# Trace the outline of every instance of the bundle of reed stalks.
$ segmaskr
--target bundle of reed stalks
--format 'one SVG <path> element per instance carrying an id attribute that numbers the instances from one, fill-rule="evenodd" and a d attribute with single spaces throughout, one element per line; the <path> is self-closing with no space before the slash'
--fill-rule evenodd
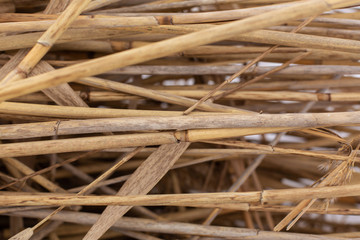
<path id="1" fill-rule="evenodd" d="M 360 0 L 71 0 L 0 0 L 0 239 L 63 239 L 67 240 L 124 239 L 154 240 L 159 239 L 339 239 L 360 238 L 360 174 L 358 170 L 360 141 Z"/>

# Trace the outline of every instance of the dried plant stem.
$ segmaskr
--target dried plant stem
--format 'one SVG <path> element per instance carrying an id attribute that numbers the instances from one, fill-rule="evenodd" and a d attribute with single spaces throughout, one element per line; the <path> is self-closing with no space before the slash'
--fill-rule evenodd
<path id="1" fill-rule="evenodd" d="M 205 64 L 203 65 L 198 65 L 192 66 L 188 65 L 176 66 L 156 66 L 150 65 L 131 66 L 109 72 L 107 73 L 112 75 L 114 74 L 123 75 L 132 74 L 136 75 L 141 73 L 145 74 L 162 75 L 207 75 L 205 74 L 224 75 L 231 74 L 235 71 L 240 69 L 241 67 L 234 65 L 225 65 L 221 64 L 217 65 Z M 316 76 L 327 75 L 334 75 L 355 74 L 360 71 L 360 66 L 328 65 L 293 65 L 295 66 L 290 66 L 274 74 L 274 77 L 286 76 L 290 75 L 312 75 Z M 274 67 L 257 67 L 250 73 L 256 75 L 265 73 L 274 69 Z M 79 82 L 83 81 L 85 85 L 87 80 L 79 80 Z"/>
<path id="2" fill-rule="evenodd" d="M 325 239 L 329 240 L 329 236 L 324 236 L 305 234 L 283 233 L 276 233 L 269 231 L 261 231 L 254 229 L 212 226 L 200 226 L 196 224 L 173 222 L 165 222 L 167 221 L 160 222 L 151 220 L 136 218 L 123 217 L 121 221 L 117 221 L 114 225 L 115 228 L 126 229 L 133 231 L 156 232 L 172 234 L 185 234 L 226 238 L 238 238 L 251 237 L 257 239 L 265 239 L 283 237 L 290 240 L 294 239 L 304 238 L 312 240 Z M 83 213 L 84 212 L 75 213 L 67 211 L 63 211 L 54 217 L 54 220 L 59 220 L 67 222 L 84 224 L 89 225 L 94 224 L 99 217 L 99 214 Z M 14 213 L 11 215 L 15 215 L 33 218 L 42 218 L 49 214 L 49 211 L 39 210 L 37 211 L 27 211 Z M 336 238 L 330 238 L 331 239 L 338 239 Z"/>
<path id="3" fill-rule="evenodd" d="M 267 190 L 251 192 L 231 193 L 212 193 L 190 194 L 151 195 L 111 196 L 82 196 L 58 194 L 48 193 L 50 194 L 38 194 L 34 195 L 24 194 L 17 194 L 2 192 L 0 201 L 3 206 L 32 206 L 45 205 L 50 206 L 63 205 L 110 205 L 133 206 L 141 205 L 146 206 L 155 206 L 159 205 L 172 206 L 183 206 L 212 207 L 216 206 L 224 208 L 235 208 L 239 207 L 243 210 L 243 203 L 262 203 L 260 204 L 288 201 L 296 201 L 305 199 L 343 197 L 350 196 L 357 196 L 357 193 L 360 188 L 359 184 L 327 187 L 287 189 L 277 190 Z"/>
<path id="4" fill-rule="evenodd" d="M 72 1 L 63 13 L 61 13 L 59 17 L 54 24 L 50 26 L 37 42 L 37 43 L 30 51 L 14 70 L 9 73 L 5 78 L 1 80 L 1 86 L 9 83 L 12 81 L 21 79 L 27 76 L 44 55 L 46 54 L 56 41 L 68 27 L 77 17 L 88 4 L 91 0 L 76 0 Z"/>
<path id="5" fill-rule="evenodd" d="M 242 74 L 251 67 L 258 62 L 277 48 L 280 46 L 278 45 L 274 45 L 276 46 L 271 47 L 264 52 L 245 66 L 244 68 L 232 75 L 230 78 L 223 82 L 203 97 L 200 100 L 185 111 L 184 110 L 184 115 L 186 115 L 193 111 L 196 107 L 210 98 L 219 90 L 223 88 L 223 87 L 231 82 Z M 279 67 L 276 68 L 271 71 L 270 71 L 239 86 L 235 89 L 230 90 L 233 92 L 249 84 L 253 83 L 262 79 L 271 74 L 287 67 L 292 63 L 296 62 L 301 59 L 309 55 L 310 53 L 309 52 L 298 56 L 283 64 Z M 312 21 L 315 17 L 311 17 L 301 24 L 295 29 L 291 32 L 296 32 L 306 25 Z M 217 96 L 217 100 L 218 99 L 228 94 L 229 94 L 229 92 L 226 94 L 224 93 L 219 96 Z"/>
<path id="6" fill-rule="evenodd" d="M 230 40 L 243 42 L 244 41 L 267 44 L 275 44 L 298 47 L 316 49 L 323 49 L 328 51 L 328 53 L 336 51 L 341 52 L 347 56 L 350 52 L 354 59 L 359 49 L 359 42 L 351 39 L 357 37 L 356 33 L 351 34 L 349 39 L 343 39 L 327 36 L 319 36 L 312 34 L 304 34 L 267 30 L 259 30 L 239 35 L 228 39 Z M 72 46 L 76 41 L 95 39 L 103 39 L 105 36 L 114 38 L 114 36 L 128 41 L 137 41 L 146 39 L 145 35 L 140 38 L 133 34 L 140 32 L 156 34 L 154 33 L 177 35 L 190 33 L 214 27 L 215 25 L 201 24 L 203 25 L 177 26 L 168 25 L 141 27 L 102 28 L 96 29 L 85 28 L 83 29 L 71 29 L 65 32 L 61 38 L 57 41 L 58 44 L 70 42 Z M 26 33 L 16 35 L 0 37 L 1 46 L 0 50 L 8 50 L 31 47 L 41 35 L 41 33 Z M 113 41 L 100 47 L 101 51 L 110 52 L 125 50 L 129 48 L 129 43 Z M 76 45 L 71 48 L 76 50 Z M 135 42 L 134 47 L 139 45 Z M 81 43 L 80 46 L 84 47 Z M 142 46 L 145 44 L 139 44 Z"/>
<path id="7" fill-rule="evenodd" d="M 147 194 L 170 169 L 187 148 L 189 147 L 190 143 L 177 143 L 173 144 L 168 144 L 160 146 L 154 153 L 150 155 L 144 163 L 140 166 L 137 169 L 123 185 L 117 194 L 121 196 L 126 195 L 143 194 Z M 122 207 L 120 206 L 108 206 L 83 239 L 98 239 L 102 235 L 120 218 L 132 207 L 126 206 Z M 161 165 L 161 168 L 157 167 Z"/>
<path id="8" fill-rule="evenodd" d="M 117 68 L 131 65 L 153 59 L 165 56 L 194 47 L 230 38 L 239 34 L 283 23 L 293 19 L 297 19 L 321 13 L 330 9 L 354 4 L 358 1 L 322 0 L 313 0 L 311 1 L 296 3 L 293 5 L 248 18 L 207 29 L 151 44 L 146 46 L 130 50 L 78 64 L 51 72 L 45 75 L 41 75 L 23 80 L 20 85 L 19 83 L 8 84 L 7 87 L 0 90 L 0 101 L 2 101 L 63 83 L 73 81 L 77 79 L 102 73 Z"/>
<path id="9" fill-rule="evenodd" d="M 4 102 L 0 104 L 0 112 L 2 113 L 23 115 L 38 116 L 42 116 L 53 117 L 63 119 L 79 119 L 104 118 L 127 117 L 132 117 L 157 116 L 181 116 L 183 112 L 179 111 L 165 111 L 143 110 L 121 109 L 114 109 L 92 108 L 77 107 L 65 106 L 59 106 L 39 104 L 18 103 L 12 102 Z M 209 113 L 193 113 L 196 115 L 200 115 L 207 114 Z M 222 114 L 220 113 L 213 113 L 214 114 Z"/>
<path id="10" fill-rule="evenodd" d="M 288 127 L 276 127 L 264 128 L 240 128 L 218 129 L 195 129 L 183 131 L 170 132 L 150 133 L 130 134 L 111 136 L 88 137 L 67 139 L 53 140 L 3 144 L 0 149 L 0 157 L 13 157 L 46 154 L 69 152 L 84 151 L 99 150 L 123 147 L 133 147 L 166 144 L 180 142 L 192 142 L 216 139 L 235 137 L 250 135 L 296 130 L 300 128 Z"/>
<path id="11" fill-rule="evenodd" d="M 82 134 L 89 133 L 114 132 L 143 131 L 160 130 L 178 130 L 201 129 L 226 128 L 278 128 L 282 127 L 287 128 L 311 128 L 331 126 L 355 126 L 360 124 L 360 112 L 354 112 L 318 113 L 268 114 L 253 114 L 249 115 L 239 114 L 210 114 L 187 116 L 161 117 L 153 117 L 113 118 L 81 120 L 56 121 L 35 123 L 4 125 L 0 126 L 1 139 L 16 139 L 60 135 Z M 246 146 L 240 142 L 233 142 L 233 146 L 256 147 L 256 145 L 251 145 L 250 143 Z"/>
<path id="12" fill-rule="evenodd" d="M 273 10 L 283 8 L 283 7 L 293 5 L 293 3 L 282 3 L 284 4 L 271 5 L 252 8 L 238 9 L 207 12 L 187 13 L 157 13 L 149 15 L 145 13 L 146 14 L 136 13 L 135 17 L 146 19 L 150 22 L 156 21 L 157 17 L 160 23 L 165 24 L 165 22 L 176 24 L 203 23 L 237 20 L 267 12 Z M 1 22 L 37 21 L 42 20 L 52 20 L 57 19 L 58 15 L 48 13 L 48 14 L 35 13 L 31 14 L 21 13 L 3 13 L 0 17 Z M 80 19 L 99 18 L 103 18 L 108 16 L 102 14 L 100 15 L 93 14 L 91 15 L 86 15 L 77 17 Z M 125 14 L 119 16 L 128 19 L 134 16 L 133 14 Z M 89 7 L 99 1 L 93 1 L 87 6 Z M 105 2 L 109 3 L 113 0 Z"/>
<path id="13" fill-rule="evenodd" d="M 127 84 L 116 82 L 103 79 L 90 77 L 76 81 L 78 82 L 87 85 L 104 89 L 115 91 L 119 91 L 141 96 L 149 98 L 174 104 L 178 104 L 188 106 L 190 106 L 196 102 L 196 100 L 165 93 L 158 91 L 144 88 Z M 248 111 L 243 111 L 240 109 L 224 106 L 218 104 L 208 103 L 204 103 L 198 108 L 205 111 L 222 112 L 228 112 L 232 113 L 233 112 L 245 113 Z"/>
<path id="14" fill-rule="evenodd" d="M 335 206 L 329 207 L 325 209 L 317 206 L 315 208 L 314 206 L 310 207 L 307 211 L 308 213 L 327 214 L 332 214 L 353 215 L 358 215 L 360 214 L 359 209 L 354 208 L 352 209 L 346 208 L 345 206 L 339 205 L 341 206 Z M 292 206 L 276 205 L 250 205 L 250 207 L 249 211 L 253 211 L 278 212 L 283 212 L 287 213 L 294 209 L 294 207 Z"/>

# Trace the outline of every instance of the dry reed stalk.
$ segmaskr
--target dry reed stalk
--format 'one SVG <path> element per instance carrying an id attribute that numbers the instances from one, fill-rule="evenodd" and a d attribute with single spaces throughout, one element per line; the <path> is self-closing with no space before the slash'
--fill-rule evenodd
<path id="1" fill-rule="evenodd" d="M 305 48 L 323 49 L 330 51 L 336 51 L 352 53 L 357 53 L 359 43 L 355 40 L 330 37 L 329 36 L 325 37 L 313 35 L 266 30 L 260 30 L 249 33 L 243 34 L 235 37 L 227 38 L 236 41 L 247 41 L 256 43 L 275 44 L 298 47 Z M 147 27 L 135 27 L 107 28 L 91 29 L 87 28 L 83 29 L 71 29 L 65 32 L 63 36 L 56 43 L 64 43 L 90 39 L 100 39 L 107 36 L 110 37 L 126 38 L 135 41 L 136 37 L 135 33 L 142 32 L 150 34 L 153 33 L 174 34 L 178 35 L 208 29 L 217 25 L 208 25 L 204 24 L 200 25 L 174 26 L 169 25 L 153 26 L 151 24 Z M 41 33 L 26 33 L 18 35 L 0 37 L 1 45 L 0 50 L 7 50 L 31 47 L 41 35 Z M 122 49 L 121 45 L 114 44 L 115 45 L 109 48 Z M 113 51 L 108 48 L 107 52 L 113 52 Z"/>
<path id="2" fill-rule="evenodd" d="M 349 209 L 344 206 L 340 205 L 339 207 L 333 206 L 326 209 L 322 208 L 318 206 L 315 207 L 313 206 L 307 210 L 310 213 L 327 214 L 331 214 L 352 215 L 359 215 L 359 209 Z M 286 213 L 291 211 L 294 207 L 290 207 L 281 205 L 250 205 L 249 210 L 250 211 L 259 211 L 280 212 L 284 212 Z"/>
<path id="3" fill-rule="evenodd" d="M 200 226 L 196 224 L 173 222 L 159 222 L 146 219 L 123 217 L 121 221 L 117 221 L 113 226 L 117 228 L 150 232 L 157 232 L 175 234 L 195 235 L 228 238 L 236 238 L 251 237 L 257 239 L 266 239 L 279 237 L 283 236 L 288 239 L 299 239 L 299 237 L 305 237 L 308 239 L 321 239 L 322 236 L 306 234 L 282 233 L 276 233 L 269 231 L 261 231 L 253 229 L 213 226 Z M 92 224 L 97 220 L 99 216 L 98 214 L 84 213 L 76 213 L 65 211 L 53 217 L 55 219 L 75 223 L 80 223 L 88 225 Z M 23 212 L 14 213 L 12 214 L 34 218 L 41 218 L 47 215 L 49 211 L 27 211 Z M 323 239 L 330 239 L 326 235 Z"/>
<path id="4" fill-rule="evenodd" d="M 108 72 L 108 74 L 114 74 L 125 75 L 132 74 L 137 75 L 141 73 L 145 74 L 164 75 L 207 75 L 211 74 L 220 75 L 225 75 L 230 74 L 235 71 L 239 70 L 239 66 L 224 66 L 224 64 L 219 64 L 218 66 L 214 66 L 207 64 L 209 65 L 192 66 L 188 65 L 178 66 L 163 66 L 159 65 L 155 66 L 151 65 L 149 66 L 143 65 L 126 67 L 121 69 Z M 360 70 L 360 66 L 352 66 L 330 65 L 294 65 L 280 71 L 273 75 L 277 77 L 292 75 L 312 75 L 316 76 L 327 75 L 345 75 L 357 74 Z M 274 69 L 274 67 L 257 67 L 253 72 L 253 74 L 264 74 Z M 86 82 L 97 82 L 93 79 L 100 81 L 100 79 L 91 77 L 92 78 L 85 78 L 77 81 L 86 84 Z M 117 83 L 111 83 L 116 86 Z"/>
<path id="5" fill-rule="evenodd" d="M 159 25 L 158 21 L 156 21 L 156 18 L 150 16 L 148 17 L 105 17 L 100 18 L 95 16 L 95 18 L 85 19 L 80 18 L 74 21 L 68 28 L 71 29 L 76 29 L 102 28 L 116 28 L 120 27 L 129 26 Z M 42 20 L 40 21 L 32 21 L 16 22 L 0 23 L 0 31 L 7 33 L 27 32 L 38 31 L 36 32 L 47 30 L 51 25 L 55 23 L 55 20 Z M 58 37 L 61 38 L 61 36 Z"/>
<path id="6" fill-rule="evenodd" d="M 203 59 L 216 60 L 248 60 L 257 57 L 258 54 L 267 49 L 263 47 L 257 47 L 225 46 L 216 46 L 208 45 L 185 51 L 181 53 L 183 56 L 190 57 L 195 57 Z M 55 50 L 80 51 L 93 51 L 99 53 L 112 53 L 125 50 L 131 47 L 137 47 L 145 44 L 134 41 L 130 43 L 123 41 L 112 41 L 90 40 L 84 40 L 68 43 L 56 44 L 53 49 Z M 318 59 L 325 60 L 332 58 L 336 56 L 339 60 L 355 60 L 359 58 L 359 54 L 355 53 L 335 51 L 330 49 L 324 50 L 312 48 L 310 55 L 304 57 L 303 59 L 310 60 Z M 277 61 L 281 61 L 293 58 L 297 56 L 297 54 L 310 50 L 303 48 L 286 48 L 284 47 L 277 51 L 276 49 L 262 59 L 269 60 L 276 59 Z M 47 62 L 54 66 L 64 66 L 71 65 L 71 62 L 57 61 L 52 61 L 50 60 Z"/>
<path id="7" fill-rule="evenodd" d="M 87 137 L 67 139 L 55 140 L 36 141 L 20 143 L 15 143 L 3 144 L 0 150 L 0 157 L 12 157 L 36 155 L 58 153 L 84 151 L 99 150 L 120 147 L 136 147 L 141 146 L 166 144 L 180 142 L 194 142 L 207 140 L 237 137 L 250 135 L 299 130 L 299 127 L 262 127 L 260 128 L 237 128 L 221 129 L 217 128 L 211 129 L 192 129 L 183 131 L 152 133 L 145 133 L 118 135 L 114 136 L 94 137 Z"/>
<path id="8" fill-rule="evenodd" d="M 283 23 L 289 20 L 296 19 L 312 15 L 319 14 L 332 8 L 336 8 L 350 6 L 358 2 L 356 1 L 348 1 L 330 0 L 326 1 L 320 0 L 311 0 L 313 1 L 299 3 L 266 13 L 211 28 L 188 34 L 142 47 L 100 58 L 54 71 L 45 75 L 41 75 L 23 80 L 21 84 L 17 83 L 9 84 L 0 91 L 0 101 L 4 101 L 8 99 L 67 82 L 73 81 L 77 79 L 102 73 L 117 68 L 135 64 L 156 58 L 163 57 L 173 53 L 180 52 L 190 48 L 226 39 L 241 33 L 252 31 L 274 25 Z"/>
<path id="9" fill-rule="evenodd" d="M 97 137 L 73 139 L 73 141 L 69 141 L 69 139 L 57 140 L 50 140 L 47 145 L 45 141 L 33 142 L 27 147 L 29 148 L 19 149 L 20 146 L 16 146 L 11 144 L 2 145 L 2 153 L 1 157 L 8 157 L 7 154 L 13 156 L 36 155 L 36 152 L 39 151 L 43 152 L 44 154 L 57 153 L 64 151 L 88 151 L 84 149 L 92 148 L 96 148 L 93 150 L 98 150 L 102 149 L 120 147 L 118 146 L 129 147 L 145 146 L 147 145 L 160 144 L 175 143 L 178 141 L 173 132 L 166 132 L 162 133 L 146 133 L 135 136 L 132 134 L 126 135 Z M 56 145 L 53 145 L 54 142 L 50 142 L 53 141 L 58 141 Z M 24 149 L 26 149 L 31 152 L 25 153 Z M 157 138 L 155 143 L 154 138 Z M 22 144 L 20 143 L 12 143 L 15 144 Z M 16 148 L 16 152 L 13 152 Z"/>
<path id="10" fill-rule="evenodd" d="M 59 135 L 66 135 L 92 133 L 111 132 L 146 131 L 165 130 L 176 130 L 203 129 L 226 128 L 295 128 L 312 128 L 332 126 L 356 126 L 360 124 L 359 116 L 360 112 L 339 112 L 335 113 L 315 113 L 281 114 L 253 114 L 249 115 L 237 114 L 207 114 L 196 116 L 152 117 L 133 117 L 102 119 L 78 120 L 58 121 L 35 123 L 6 125 L 0 126 L 0 132 L 2 132 L 1 139 L 16 139 Z"/>
<path id="11" fill-rule="evenodd" d="M 341 80 L 335 81 L 324 80 L 302 81 L 275 81 L 265 85 L 261 83 L 255 83 L 247 87 L 243 87 L 247 89 L 238 94 L 240 95 L 234 94 L 229 96 L 225 96 L 224 99 L 236 98 L 236 96 L 241 96 L 242 93 L 248 93 L 247 90 L 256 91 L 260 91 L 260 95 L 264 91 L 287 91 L 291 94 L 290 90 L 301 90 L 303 89 L 308 90 L 328 87 L 333 88 L 341 88 L 344 92 L 345 88 L 353 88 L 360 87 L 360 82 L 355 78 L 342 78 Z M 86 100 L 90 102 L 105 102 L 135 99 L 143 99 L 143 98 L 121 93 L 106 91 L 78 91 L 77 93 L 81 96 L 86 96 Z M 167 87 L 147 86 L 151 89 L 175 95 L 186 96 L 198 98 L 204 94 L 205 90 L 210 90 L 208 85 L 198 85 L 196 86 L 179 86 L 175 88 Z M 13 99 L 13 101 L 18 101 L 28 103 L 41 103 L 49 101 L 50 99 L 41 94 L 29 94 L 29 95 Z M 356 99 L 357 92 L 349 92 L 348 89 L 346 93 L 328 93 L 338 101 L 349 101 L 351 98 Z M 0 110 L 3 110 L 2 106 L 6 106 L 6 103 L 0 105 Z M 163 115 L 160 110 L 155 115 Z M 44 108 L 48 108 L 47 105 L 40 105 Z M 177 111 L 170 111 L 169 115 Z M 16 103 L 19 107 L 23 105 Z M 319 94 L 320 96 L 324 96 L 324 94 Z M 195 112 L 195 114 L 199 114 L 199 112 Z M 275 92 L 276 95 L 280 93 Z M 167 112 L 161 111 L 165 114 Z M 302 95 L 305 96 L 311 96 L 309 95 Z M 218 92 L 222 94 L 222 91 Z M 29 105 L 30 107 L 35 105 Z M 349 95 L 349 97 L 345 96 Z"/>
<path id="12" fill-rule="evenodd" d="M 46 95 L 60 105 L 64 105 L 77 106 L 88 107 L 85 103 L 81 98 L 77 96 L 69 85 L 67 83 L 56 86 L 43 90 Z M 0 78 L 4 78 L 8 74 L 14 69 L 15 69 L 17 65 L 21 63 L 22 59 L 27 55 L 28 51 L 29 50 L 23 49 L 14 56 L 1 68 L 0 73 Z M 54 70 L 51 66 L 45 62 L 41 61 L 33 70 L 30 75 L 30 76 L 48 72 Z M 62 10 L 67 5 L 67 1 L 60 1 L 55 4 L 54 5 L 51 1 L 45 12 L 50 13 L 55 13 Z"/>
<path id="13" fill-rule="evenodd" d="M 162 13 L 144 14 L 140 13 L 132 14 L 120 14 L 120 16 L 129 17 L 137 17 L 149 16 L 153 17 L 168 18 L 167 22 L 171 22 L 174 24 L 201 23 L 218 22 L 236 20 L 245 18 L 288 6 L 293 5 L 290 3 L 283 3 L 275 5 L 270 5 L 253 8 L 249 8 L 228 10 L 205 12 L 179 13 Z M 0 16 L 0 22 L 23 21 L 28 21 L 51 20 L 55 19 L 59 16 L 56 15 L 36 13 L 31 14 L 21 13 L 5 13 Z M 80 19 L 83 19 L 100 17 L 102 18 L 107 16 L 105 15 L 95 15 L 91 15 L 79 16 Z M 87 6 L 89 7 L 99 1 L 93 1 Z M 108 0 L 107 3 L 111 3 Z"/>
<path id="14" fill-rule="evenodd" d="M 12 102 L 4 102 L 0 104 L 0 112 L 2 113 L 23 115 L 38 116 L 42 116 L 58 118 L 67 119 L 76 119 L 99 118 L 131 117 L 155 116 L 178 116 L 182 115 L 182 111 L 161 111 L 143 110 L 121 109 L 113 109 L 91 108 L 78 107 L 64 106 L 58 106 L 39 104 L 18 103 Z M 200 114 L 198 115 L 209 114 L 207 113 L 194 113 L 195 115 Z M 220 112 L 215 114 L 221 114 Z"/>
<path id="15" fill-rule="evenodd" d="M 358 92 L 351 92 L 347 91 L 342 93 L 312 93 L 306 92 L 284 91 L 261 91 L 259 88 L 259 91 L 250 91 L 232 92 L 236 90 L 219 91 L 213 98 L 215 101 L 222 98 L 228 100 L 250 100 L 273 101 L 314 101 L 337 102 L 351 102 L 360 100 L 360 96 Z M 93 102 L 102 101 L 114 101 L 134 99 L 142 99 L 140 98 L 129 95 L 119 94 L 108 92 L 99 92 L 96 91 L 89 93 L 89 100 Z M 167 94 L 175 95 L 182 97 L 197 99 L 202 98 L 208 94 L 208 90 L 160 90 L 160 92 Z M 326 83 L 322 80 L 317 83 L 311 82 L 305 87 L 301 86 L 302 89 L 313 89 L 313 86 L 318 84 L 323 86 L 330 85 L 337 85 L 341 87 L 347 87 L 342 85 L 342 81 Z M 279 88 L 286 85 L 286 83 L 281 83 L 278 85 L 273 88 Z M 349 81 L 350 85 L 355 86 L 359 84 L 354 82 L 354 81 Z M 296 85 L 291 87 L 293 89 L 300 88 L 300 86 Z M 261 76 L 254 78 L 255 79 L 262 78 Z M 235 89 L 239 87 L 238 85 Z"/>
<path id="16" fill-rule="evenodd" d="M 4 85 L 12 81 L 21 79 L 28 76 L 26 75 L 30 72 L 41 59 L 49 50 L 56 41 L 68 27 L 82 11 L 86 7 L 90 0 L 80 1 L 72 1 L 69 5 L 64 12 L 61 13 L 59 17 L 54 24 L 50 26 L 44 34 L 37 40 L 37 44 L 33 47 L 25 57 L 14 70 L 9 73 L 0 81 L 4 88 Z"/>
<path id="17" fill-rule="evenodd" d="M 174 206 L 174 205 L 181 206 L 213 207 L 216 206 L 224 208 L 236 208 L 238 203 L 241 210 L 245 206 L 241 203 L 257 203 L 262 204 L 286 201 L 297 201 L 305 199 L 341 197 L 352 196 L 357 196 L 357 192 L 360 187 L 358 183 L 354 185 L 350 185 L 327 187 L 305 188 L 274 190 L 266 190 L 255 192 L 227 193 L 213 193 L 191 194 L 152 195 L 104 196 L 79 196 L 59 194 L 36 194 L 34 195 L 2 192 L 0 202 L 5 206 L 33 206 L 44 205 L 53 206 L 65 204 L 66 205 L 109 205 L 132 206 L 138 205 L 149 206 L 163 205 Z"/>
<path id="18" fill-rule="evenodd" d="M 192 104 L 196 103 L 196 100 L 169 94 L 136 86 L 121 83 L 93 77 L 89 77 L 84 79 L 78 80 L 77 82 L 87 85 L 108 90 L 125 92 L 149 98 L 160 101 L 187 106 L 191 106 Z M 221 112 L 232 112 L 245 113 L 248 111 L 243 111 L 239 109 L 212 103 L 204 103 L 199 106 L 199 109 L 206 111 Z"/>

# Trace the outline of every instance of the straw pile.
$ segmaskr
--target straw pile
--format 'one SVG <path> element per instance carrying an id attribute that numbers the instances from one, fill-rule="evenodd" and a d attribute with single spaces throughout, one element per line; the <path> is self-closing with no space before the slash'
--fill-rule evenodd
<path id="1" fill-rule="evenodd" d="M 0 230 L 3 238 L 20 239 L 147 239 L 338 239 L 359 237 L 360 176 L 357 171 L 359 143 L 360 102 L 360 14 L 357 0 L 312 0 L 302 1 L 280 0 L 52 0 L 0 0 L 0 142 Z"/>

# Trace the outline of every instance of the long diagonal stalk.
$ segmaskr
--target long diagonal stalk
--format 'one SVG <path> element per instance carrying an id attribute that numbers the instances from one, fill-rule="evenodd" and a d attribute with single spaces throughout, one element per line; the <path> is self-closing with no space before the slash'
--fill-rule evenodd
<path id="1" fill-rule="evenodd" d="M 1 84 L 3 87 L 12 81 L 20 79 L 27 77 L 27 75 L 50 49 L 56 41 L 69 26 L 85 8 L 91 0 L 73 0 L 69 5 L 64 12 L 62 12 L 54 24 L 50 26 L 44 34 L 38 40 L 36 44 L 14 70 L 9 73 L 5 78 L 1 80 Z"/>
<path id="2" fill-rule="evenodd" d="M 244 19 L 192 33 L 126 51 L 71 66 L 54 71 L 45 75 L 41 75 L 24 80 L 20 83 L 15 83 L 7 85 L 7 87 L 0 90 L 0 101 L 2 101 L 63 83 L 73 81 L 83 77 L 95 75 L 117 68 L 131 65 L 153 59 L 162 57 L 194 47 L 231 38 L 241 33 L 249 32 L 271 26 L 283 23 L 290 20 L 302 18 L 315 15 L 336 8 L 350 6 L 359 2 L 352 0 L 345 1 L 337 0 L 312 0 L 310 1 L 300 2 L 293 5 Z"/>

